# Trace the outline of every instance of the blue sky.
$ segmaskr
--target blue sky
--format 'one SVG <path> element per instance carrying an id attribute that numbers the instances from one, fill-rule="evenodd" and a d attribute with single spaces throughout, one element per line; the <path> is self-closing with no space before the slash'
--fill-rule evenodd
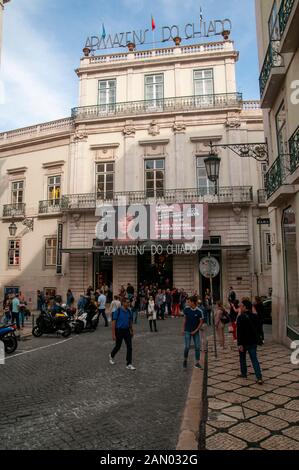
<path id="1" fill-rule="evenodd" d="M 78 80 L 74 70 L 78 65 L 87 36 L 100 35 L 103 21 L 107 34 L 149 28 L 152 14 L 155 19 L 157 30 L 165 25 L 177 24 L 183 26 L 190 22 L 198 22 L 201 6 L 205 19 L 218 19 L 231 18 L 233 27 L 231 37 L 235 42 L 236 49 L 240 51 L 240 58 L 237 67 L 238 90 L 243 93 L 244 99 L 258 99 L 258 65 L 254 8 L 254 0 L 150 0 L 13 0 L 5 7 L 4 24 L 4 34 L 0 83 L 0 131 L 3 131 L 69 116 L 72 107 L 77 106 L 78 88 Z M 220 39 L 216 36 L 212 41 Z"/>

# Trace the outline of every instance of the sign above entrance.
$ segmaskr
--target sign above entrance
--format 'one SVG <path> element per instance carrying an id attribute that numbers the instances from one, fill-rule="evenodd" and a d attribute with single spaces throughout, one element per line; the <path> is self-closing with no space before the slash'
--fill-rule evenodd
<path id="1" fill-rule="evenodd" d="M 270 225 L 270 218 L 258 218 L 257 220 L 257 224 L 260 225 Z"/>
<path id="2" fill-rule="evenodd" d="M 219 263 L 217 259 L 213 257 L 205 257 L 201 259 L 200 264 L 200 273 L 206 278 L 214 278 L 218 275 L 220 271 L 220 267 Z"/>
<path id="3" fill-rule="evenodd" d="M 201 18 L 197 21 L 188 23 L 183 26 L 175 25 L 162 26 L 161 28 L 141 29 L 117 33 L 111 33 L 107 35 L 104 27 L 101 35 L 97 35 L 89 36 L 86 41 L 85 48 L 93 52 L 98 50 L 102 50 L 133 46 L 144 45 L 174 41 L 176 45 L 180 44 L 181 40 L 191 40 L 205 38 L 222 35 L 227 40 L 232 28 L 232 23 L 230 19 L 205 20 Z M 151 33 L 153 37 L 152 43 L 150 40 Z"/>

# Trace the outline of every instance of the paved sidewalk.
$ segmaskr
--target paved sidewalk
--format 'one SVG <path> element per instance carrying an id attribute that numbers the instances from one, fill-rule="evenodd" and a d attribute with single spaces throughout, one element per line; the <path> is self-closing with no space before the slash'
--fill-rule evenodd
<path id="1" fill-rule="evenodd" d="M 248 379 L 236 378 L 239 373 L 239 359 L 237 347 L 229 335 L 226 339 L 226 350 L 218 349 L 218 358 L 215 360 L 212 337 L 210 342 L 208 357 L 208 418 L 206 426 L 206 450 L 244 450 L 257 449 L 280 450 L 299 450 L 299 367 L 291 364 L 290 357 L 292 351 L 267 339 L 264 346 L 259 348 L 258 355 L 262 369 L 264 381 L 264 385 L 256 385 L 255 376 L 250 366 Z"/>

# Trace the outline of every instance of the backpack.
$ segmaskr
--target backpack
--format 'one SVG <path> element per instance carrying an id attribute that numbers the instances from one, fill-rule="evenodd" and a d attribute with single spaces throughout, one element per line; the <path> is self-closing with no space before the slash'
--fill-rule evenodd
<path id="1" fill-rule="evenodd" d="M 225 309 L 224 311 L 223 309 L 222 314 L 220 319 L 223 324 L 227 324 L 230 323 L 230 318 L 228 313 Z"/>

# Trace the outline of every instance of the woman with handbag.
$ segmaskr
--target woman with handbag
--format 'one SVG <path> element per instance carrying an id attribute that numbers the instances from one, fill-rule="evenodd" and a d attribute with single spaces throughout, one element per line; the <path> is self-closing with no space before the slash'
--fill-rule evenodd
<path id="1" fill-rule="evenodd" d="M 153 323 L 154 325 L 154 330 L 155 332 L 159 331 L 157 329 L 156 322 L 157 316 L 154 299 L 153 300 L 153 296 L 150 296 L 149 299 L 147 310 L 147 317 L 149 321 L 150 331 L 153 332 Z"/>

